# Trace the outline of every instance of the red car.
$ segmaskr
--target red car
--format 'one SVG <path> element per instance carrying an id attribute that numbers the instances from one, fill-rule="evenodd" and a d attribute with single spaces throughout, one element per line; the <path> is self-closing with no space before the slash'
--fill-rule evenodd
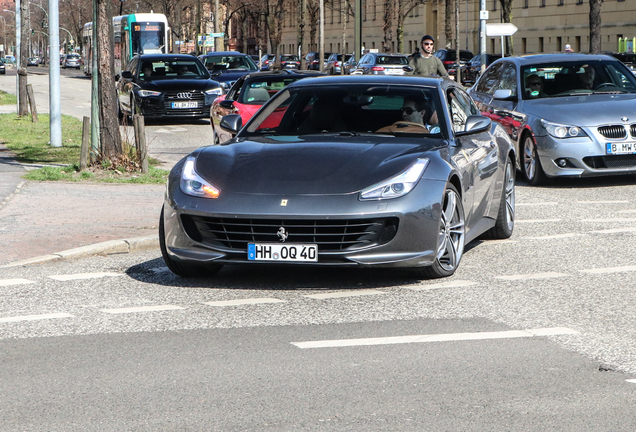
<path id="1" fill-rule="evenodd" d="M 211 108 L 211 124 L 213 135 L 213 144 L 223 143 L 231 139 L 232 135 L 222 130 L 219 126 L 222 117 L 229 114 L 240 114 L 244 126 L 261 107 L 275 94 L 289 84 L 297 80 L 307 77 L 314 77 L 321 74 L 310 71 L 280 70 L 278 71 L 258 72 L 245 75 L 238 80 L 225 95 L 220 96 L 215 99 Z"/>

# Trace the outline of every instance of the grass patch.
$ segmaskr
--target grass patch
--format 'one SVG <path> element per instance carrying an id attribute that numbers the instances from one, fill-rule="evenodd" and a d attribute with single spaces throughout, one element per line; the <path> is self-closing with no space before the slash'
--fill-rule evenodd
<path id="1" fill-rule="evenodd" d="M 15 114 L 0 114 L 0 143 L 4 143 L 8 149 L 14 153 L 17 161 L 24 164 L 51 165 L 29 171 L 24 177 L 29 180 L 42 181 L 78 181 L 121 183 L 164 183 L 168 175 L 168 171 L 152 167 L 159 162 L 154 158 L 149 159 L 150 168 L 147 174 L 132 170 L 126 170 L 130 163 L 120 167 L 102 163 L 81 172 L 79 170 L 82 134 L 82 122 L 74 117 L 62 115 L 62 147 L 52 147 L 49 143 L 49 114 L 39 115 L 39 122 L 33 123 L 29 115 L 21 119 Z M 124 161 L 129 162 L 133 160 L 134 148 L 128 147 L 127 154 L 123 156 Z"/>
<path id="2" fill-rule="evenodd" d="M 16 96 L 5 92 L 0 90 L 0 105 L 11 105 L 11 104 L 15 105 L 17 104 L 17 100 Z"/>

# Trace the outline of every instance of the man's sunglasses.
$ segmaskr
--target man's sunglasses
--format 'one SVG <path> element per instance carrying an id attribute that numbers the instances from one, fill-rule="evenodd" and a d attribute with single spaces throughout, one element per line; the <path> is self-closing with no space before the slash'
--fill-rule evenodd
<path id="1" fill-rule="evenodd" d="M 424 42 L 423 45 L 434 45 L 434 43 L 428 43 Z"/>
<path id="2" fill-rule="evenodd" d="M 533 82 L 529 83 L 529 86 L 540 86 L 541 84 L 541 82 Z"/>
<path id="3" fill-rule="evenodd" d="M 403 107 L 399 109 L 401 110 L 400 111 L 407 114 L 408 115 L 410 115 L 416 111 L 414 108 L 408 107 Z"/>

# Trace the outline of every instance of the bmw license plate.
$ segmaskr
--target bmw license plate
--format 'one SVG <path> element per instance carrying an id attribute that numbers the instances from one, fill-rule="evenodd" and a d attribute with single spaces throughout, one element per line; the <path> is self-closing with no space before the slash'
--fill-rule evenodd
<path id="1" fill-rule="evenodd" d="M 172 104 L 172 108 L 196 108 L 198 107 L 198 103 L 196 102 L 173 102 Z"/>
<path id="2" fill-rule="evenodd" d="M 623 154 L 636 154 L 636 143 L 632 142 L 625 142 L 623 143 L 606 143 L 606 154 L 614 154 L 618 155 Z"/>
<path id="3" fill-rule="evenodd" d="M 309 262 L 317 262 L 317 245 L 313 244 L 295 244 L 261 243 L 250 243 L 248 246 L 248 260 L 261 261 Z"/>

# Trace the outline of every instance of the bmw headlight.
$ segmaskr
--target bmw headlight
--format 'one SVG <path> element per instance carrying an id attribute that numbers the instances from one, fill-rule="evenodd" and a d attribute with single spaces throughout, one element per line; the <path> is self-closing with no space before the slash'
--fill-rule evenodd
<path id="1" fill-rule="evenodd" d="M 556 138 L 566 138 L 581 137 L 585 137 L 588 135 L 582 129 L 576 126 L 565 125 L 549 122 L 545 120 L 541 120 L 541 123 L 548 133 L 550 135 Z"/>
<path id="2" fill-rule="evenodd" d="M 211 95 L 216 95 L 218 96 L 223 94 L 223 88 L 221 87 L 217 88 L 210 89 L 205 91 L 206 94 Z"/>
<path id="3" fill-rule="evenodd" d="M 146 90 L 139 90 L 138 92 L 139 96 L 144 97 L 154 96 L 158 96 L 161 95 L 161 92 Z"/>
<path id="4" fill-rule="evenodd" d="M 195 166 L 195 158 L 191 156 L 192 157 L 188 157 L 184 165 L 180 181 L 180 188 L 183 193 L 193 196 L 211 198 L 217 199 L 220 194 L 220 190 L 203 179 L 196 173 Z"/>
<path id="5" fill-rule="evenodd" d="M 429 159 L 423 158 L 417 160 L 413 165 L 401 173 L 393 177 L 378 184 L 368 187 L 361 191 L 360 195 L 360 199 L 364 200 L 373 199 L 387 199 L 396 198 L 408 194 L 415 186 L 421 177 L 429 162 Z"/>

